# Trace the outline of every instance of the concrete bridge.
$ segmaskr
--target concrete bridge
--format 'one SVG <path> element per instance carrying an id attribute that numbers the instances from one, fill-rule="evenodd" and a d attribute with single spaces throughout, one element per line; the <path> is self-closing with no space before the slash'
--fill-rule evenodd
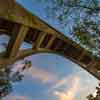
<path id="1" fill-rule="evenodd" d="M 13 63 L 26 57 L 37 53 L 41 53 L 44 52 L 57 54 L 69 59 L 73 62 L 77 64 L 81 67 L 100 80 L 100 58 L 96 57 L 86 50 L 79 45 L 74 42 L 55 29 L 50 26 L 37 17 L 28 12 L 13 0 L 0 0 L 0 35 L 5 34 L 11 37 L 7 47 L 6 52 L 1 53 L 0 56 L 0 64 L 1 66 L 6 65 L 13 64 Z M 28 49 L 21 50 L 19 49 L 24 40 L 25 41 L 31 44 L 32 44 L 32 48 Z"/>

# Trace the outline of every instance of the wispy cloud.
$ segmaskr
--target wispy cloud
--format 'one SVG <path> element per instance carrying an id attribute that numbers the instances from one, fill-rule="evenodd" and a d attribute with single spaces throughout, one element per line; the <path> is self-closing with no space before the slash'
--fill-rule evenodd
<path id="1" fill-rule="evenodd" d="M 87 73 L 81 70 L 74 72 L 73 73 L 66 76 L 64 76 L 64 78 L 59 77 L 56 73 L 54 73 L 50 72 L 45 69 L 40 68 L 35 66 L 30 67 L 32 68 L 26 70 L 24 73 L 25 76 L 29 78 L 27 79 L 31 79 L 31 81 L 33 80 L 37 80 L 43 83 L 44 84 L 50 83 L 52 84 L 49 84 L 48 89 L 46 92 L 48 96 L 49 93 L 52 94 L 58 98 L 58 100 L 77 100 L 77 98 L 81 98 L 81 96 L 84 100 L 88 94 L 91 93 L 92 93 L 92 90 L 94 93 L 95 85 L 95 79 L 91 79 L 89 75 L 88 77 L 88 74 L 85 74 Z M 17 64 L 15 70 L 16 70 L 21 68 L 22 64 Z M 75 99 L 76 94 L 80 96 L 78 97 L 76 97 Z M 91 85 L 91 80 L 93 80 L 93 82 Z M 84 73 L 85 75 L 87 77 L 84 77 Z"/>
<path id="2" fill-rule="evenodd" d="M 30 76 L 31 77 L 33 78 L 31 79 L 36 79 L 42 81 L 40 82 L 47 83 L 52 82 L 56 80 L 57 80 L 57 79 L 56 75 L 47 71 L 36 67 L 34 67 L 30 68 L 29 71 L 28 69 L 26 73 L 25 71 L 25 74 Z"/>
<path id="3" fill-rule="evenodd" d="M 53 94 L 58 97 L 59 100 L 74 100 L 77 92 L 78 92 L 79 80 L 79 78 L 77 77 L 73 77 L 73 82 L 71 86 L 68 90 L 66 89 L 67 90 L 63 92 L 59 91 L 53 91 Z"/>
<path id="4" fill-rule="evenodd" d="M 53 72 L 48 72 L 47 70 L 39 68 L 35 66 L 32 66 L 32 67 L 22 72 L 25 76 L 32 80 L 32 79 L 35 80 L 33 79 L 38 80 L 44 83 L 54 82 L 54 81 L 58 80 L 56 74 L 51 73 Z M 17 65 L 16 63 L 13 69 L 13 72 L 16 72 L 18 69 L 20 72 L 21 68 L 25 65 L 24 64 L 18 63 Z"/>
<path id="5" fill-rule="evenodd" d="M 17 95 L 19 96 L 15 95 L 8 95 L 7 97 L 2 100 L 28 100 L 30 99 L 26 96 L 21 96 Z"/>
<path id="6" fill-rule="evenodd" d="M 64 85 L 66 85 L 67 86 L 70 80 L 70 84 L 70 86 L 72 82 L 71 81 L 72 81 L 74 76 L 72 75 L 68 75 L 70 76 L 65 76 L 64 78 L 56 80 L 54 84 L 51 88 L 50 91 L 51 91 L 60 87 Z"/>
<path id="7" fill-rule="evenodd" d="M 80 96 L 76 97 L 76 100 L 81 98 L 82 99 L 86 99 L 86 96 L 90 94 L 90 93 L 94 93 L 94 97 L 95 95 L 95 89 L 96 85 L 100 82 L 99 81 L 87 72 L 86 71 L 82 69 L 77 67 L 78 66 L 75 66 L 76 68 L 73 73 L 75 75 L 79 76 L 80 78 L 80 83 L 78 91 L 78 95 Z M 91 83 L 92 81 L 92 85 Z"/>
<path id="8" fill-rule="evenodd" d="M 48 83 L 52 82 L 53 83 L 51 87 L 49 87 L 48 92 L 51 93 L 59 98 L 59 100 L 73 100 L 75 97 L 78 90 L 79 82 L 79 77 L 73 75 L 65 76 L 64 78 L 60 79 L 56 74 L 49 72 L 46 70 L 33 66 L 32 67 L 24 72 L 24 75 L 31 77 L 31 79 L 35 80 L 34 79 L 41 81 L 43 83 Z M 63 87 L 61 86 L 65 86 L 66 88 L 65 87 L 64 91 L 60 92 L 62 91 L 59 91 L 57 90 Z M 18 67 L 19 69 L 21 65 L 18 65 Z M 69 87 L 70 88 L 67 88 L 67 84 Z"/>

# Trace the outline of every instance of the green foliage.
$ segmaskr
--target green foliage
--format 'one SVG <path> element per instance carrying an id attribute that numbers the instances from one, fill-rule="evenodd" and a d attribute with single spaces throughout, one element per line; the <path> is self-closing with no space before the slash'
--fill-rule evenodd
<path id="1" fill-rule="evenodd" d="M 87 97 L 88 100 L 100 100 L 100 85 L 99 83 L 97 87 L 96 88 L 96 92 L 97 90 L 95 98 L 92 94 L 89 94 Z"/>
<path id="2" fill-rule="evenodd" d="M 31 67 L 32 65 L 31 61 L 25 60 L 24 62 L 24 66 L 21 66 L 23 67 L 19 70 L 16 70 L 14 73 L 11 66 L 2 66 L 0 70 L 0 100 L 4 97 L 11 93 L 12 91 L 12 84 L 16 82 L 18 82 L 22 80 L 24 76 L 22 73 L 23 71 Z"/>
<path id="3" fill-rule="evenodd" d="M 92 52 L 98 56 L 99 55 L 100 57 L 100 52 L 99 47 L 100 49 L 100 0 L 51 0 L 46 2 L 51 2 L 46 5 L 46 9 L 48 14 L 46 14 L 51 16 L 49 17 L 53 17 L 57 19 L 62 25 L 64 29 L 68 29 L 70 26 L 71 28 L 70 33 L 73 37 L 73 40 L 79 41 L 80 44 L 84 47 L 84 46 L 86 47 Z M 66 31 L 70 32 L 68 30 Z"/>

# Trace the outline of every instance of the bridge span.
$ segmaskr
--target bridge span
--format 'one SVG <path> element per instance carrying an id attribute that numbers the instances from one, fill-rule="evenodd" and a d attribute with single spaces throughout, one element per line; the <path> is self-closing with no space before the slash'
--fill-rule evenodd
<path id="1" fill-rule="evenodd" d="M 0 13 L 0 35 L 5 34 L 11 37 L 10 38 L 10 39 L 5 52 L 1 53 L 0 56 L 0 65 L 6 65 L 13 64 L 13 63 L 26 57 L 31 55 L 44 52 L 57 54 L 69 59 L 73 62 L 77 64 L 81 67 L 100 80 L 100 58 L 99 58 L 95 56 L 91 53 L 85 49 L 83 48 L 78 44 L 74 42 L 52 27 L 37 17 L 33 15 L 27 11 L 18 4 L 14 1 L 16 0 L 0 0 L 0 8 L 1 6 Z M 30 44 L 32 44 L 32 48 L 28 49 L 19 50 L 21 49 L 19 49 L 21 45 L 24 41 Z"/>

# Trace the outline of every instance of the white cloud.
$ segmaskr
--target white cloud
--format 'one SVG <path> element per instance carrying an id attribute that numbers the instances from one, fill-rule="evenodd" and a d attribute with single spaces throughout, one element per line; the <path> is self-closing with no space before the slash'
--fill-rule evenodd
<path id="1" fill-rule="evenodd" d="M 78 91 L 78 95 L 80 96 L 77 96 L 75 100 L 77 100 L 84 99 L 82 100 L 86 99 L 87 95 L 91 93 L 95 95 L 95 89 L 96 85 L 100 82 L 99 81 L 87 72 L 83 69 L 79 68 L 81 66 L 74 66 L 75 68 L 74 72 L 73 70 L 73 75 L 79 76 L 80 78 L 80 83 Z"/>
<path id="2" fill-rule="evenodd" d="M 31 77 L 33 78 L 31 79 L 35 79 L 39 80 L 44 83 L 52 82 L 56 80 L 57 80 L 57 79 L 56 75 L 45 70 L 39 68 L 34 67 L 30 68 L 29 71 L 28 69 L 26 73 L 25 71 L 25 74 L 30 76 Z"/>
<path id="3" fill-rule="evenodd" d="M 26 96 L 21 96 L 17 95 L 19 96 L 15 95 L 9 95 L 2 100 L 28 100 L 30 99 Z"/>
<path id="4" fill-rule="evenodd" d="M 67 90 L 63 92 L 59 91 L 53 91 L 53 94 L 58 97 L 59 100 L 74 100 L 76 95 L 78 91 L 79 83 L 79 78 L 77 77 L 73 77 L 73 82 L 71 86 L 68 90 L 66 89 Z"/>
<path id="5" fill-rule="evenodd" d="M 31 76 L 31 80 L 38 80 L 43 83 L 48 83 L 52 82 L 51 86 L 49 88 L 46 92 L 48 93 L 52 93 L 53 94 L 59 98 L 59 100 L 80 100 L 80 98 L 85 99 L 86 99 L 86 96 L 90 93 L 96 92 L 94 91 L 95 89 L 96 83 L 98 83 L 98 81 L 92 77 L 90 76 L 92 75 L 88 75 L 88 73 L 84 71 L 79 69 L 80 70 L 74 70 L 76 71 L 71 74 L 72 75 L 66 76 L 60 80 L 59 76 L 58 76 L 54 73 L 49 72 L 46 70 L 33 66 L 31 66 L 33 67 L 24 72 L 25 76 L 28 76 L 30 78 Z M 75 98 L 76 94 L 80 95 L 79 96 Z M 19 69 L 21 65 L 18 65 L 18 67 Z M 58 91 L 61 89 L 63 91 Z M 91 83 L 92 81 L 92 85 Z"/>
<path id="6" fill-rule="evenodd" d="M 35 80 L 33 79 L 38 80 L 44 83 L 54 82 L 54 81 L 58 80 L 56 75 L 50 72 L 49 72 L 46 70 L 33 66 L 32 67 L 23 71 L 22 74 L 24 74 L 24 76 L 30 78 L 28 79 Z M 21 68 L 25 65 L 21 63 L 23 62 L 19 63 L 18 63 L 14 65 L 13 72 L 16 72 L 18 69 L 21 73 Z"/>
<path id="7" fill-rule="evenodd" d="M 61 79 L 56 80 L 53 85 L 49 90 L 50 93 L 52 90 L 58 89 L 62 87 L 70 87 L 74 82 L 74 78 L 79 76 L 71 75 L 70 75 L 68 76 L 67 76 Z"/>

